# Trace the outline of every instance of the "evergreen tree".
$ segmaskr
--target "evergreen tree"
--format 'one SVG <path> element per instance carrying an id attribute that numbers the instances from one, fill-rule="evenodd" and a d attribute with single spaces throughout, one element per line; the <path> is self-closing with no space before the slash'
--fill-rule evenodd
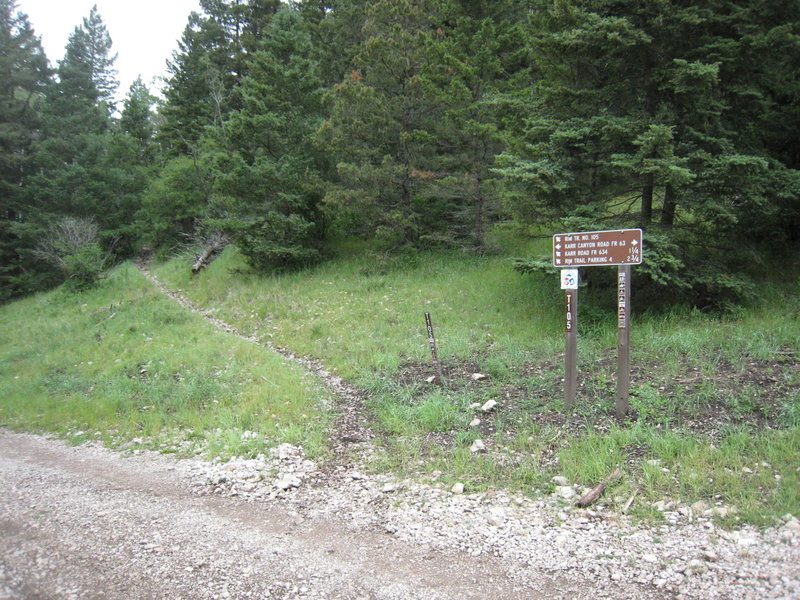
<path id="1" fill-rule="evenodd" d="M 437 210 L 438 201 L 433 190 L 438 164 L 436 130 L 448 106 L 458 100 L 463 90 L 450 87 L 452 70 L 441 36 L 437 31 L 440 15 L 433 10 L 444 4 L 381 0 L 370 7 L 364 29 L 365 41 L 356 59 L 356 68 L 333 90 L 331 114 L 321 131 L 321 138 L 341 159 L 338 172 L 343 185 L 327 194 L 326 200 L 337 217 L 374 234 L 390 247 L 424 244 L 437 236 L 429 228 L 436 223 L 425 218 Z"/>
<path id="2" fill-rule="evenodd" d="M 137 219 L 146 189 L 157 172 L 159 156 L 158 147 L 154 139 L 155 131 L 155 115 L 152 109 L 157 100 L 138 77 L 123 102 L 123 110 L 108 139 L 108 150 L 101 164 L 106 173 L 106 179 L 114 191 L 113 201 L 106 206 L 104 218 L 106 223 L 105 238 L 113 240 L 115 255 L 126 257 L 133 255 L 142 233 L 142 226 Z"/>
<path id="3" fill-rule="evenodd" d="M 754 236 L 745 223 L 756 221 L 783 229 L 776 217 L 774 197 L 789 197 L 795 175 L 764 148 L 764 135 L 753 126 L 764 113 L 768 91 L 763 82 L 772 65 L 786 64 L 770 42 L 777 30 L 796 29 L 798 5 L 788 2 L 757 15 L 750 2 L 714 0 L 689 3 L 671 0 L 643 3 L 636 0 L 571 1 L 558 3 L 538 2 L 532 48 L 539 77 L 525 137 L 513 156 L 506 156 L 502 174 L 519 185 L 509 200 L 517 215 L 528 220 L 582 213 L 592 216 L 592 227 L 638 225 L 649 229 L 650 259 L 644 270 L 654 279 L 684 289 L 697 304 L 719 303 L 742 292 L 747 283 L 733 274 L 741 271 L 740 251 Z M 763 52 L 754 60 L 753 45 L 760 42 Z"/>
<path id="4" fill-rule="evenodd" d="M 121 198 L 118 192 L 118 169 L 109 169 L 109 151 L 113 126 L 112 113 L 114 109 L 113 96 L 116 84 L 110 37 L 95 7 L 69 37 L 64 56 L 57 68 L 57 81 L 46 89 L 42 113 L 42 138 L 36 145 L 37 171 L 25 180 L 25 193 L 31 210 L 29 225 L 43 235 L 48 225 L 62 217 L 77 216 L 94 218 L 100 228 L 103 243 L 109 248 L 113 243 L 114 231 L 128 212 L 120 209 Z"/>
<path id="5" fill-rule="evenodd" d="M 310 30 L 316 54 L 316 58 L 320 65 L 320 73 L 326 86 L 332 86 L 339 83 L 355 69 L 356 56 L 360 51 L 364 41 L 364 25 L 372 0 L 303 0 L 297 2 L 298 8 Z"/>
<path id="6" fill-rule="evenodd" d="M 251 263 L 260 268 L 285 268 L 306 264 L 317 259 L 321 225 L 318 207 L 321 196 L 321 181 L 319 173 L 324 166 L 322 158 L 312 145 L 312 137 L 322 118 L 322 86 L 309 35 L 300 15 L 294 10 L 286 8 L 280 11 L 264 31 L 259 49 L 252 55 L 247 66 L 247 74 L 238 90 L 242 107 L 232 113 L 220 136 L 221 151 L 214 156 L 216 211 L 224 217 L 218 223 L 228 231 Z"/>
<path id="7" fill-rule="evenodd" d="M 0 0 L 0 302 L 35 287 L 35 274 L 31 273 L 29 257 L 24 249 L 32 244 L 23 224 L 29 215 L 21 187 L 24 178 L 34 167 L 31 148 L 39 133 L 39 107 L 44 90 L 49 83 L 51 74 L 47 59 L 26 15 L 16 12 L 16 3 L 11 0 Z"/>
<path id="8" fill-rule="evenodd" d="M 198 150 L 200 141 L 208 127 L 221 127 L 231 111 L 238 108 L 235 90 L 246 73 L 249 54 L 255 49 L 262 32 L 281 3 L 277 0 L 201 0 L 202 13 L 192 12 L 179 43 L 179 48 L 168 65 L 170 78 L 164 91 L 166 102 L 161 112 L 160 137 L 170 155 L 189 154 Z"/>
<path id="9" fill-rule="evenodd" d="M 524 47 L 524 31 L 522 26 L 526 20 L 524 6 L 515 0 L 488 2 L 459 2 L 455 11 L 437 32 L 447 46 L 451 68 L 450 93 L 458 92 L 457 101 L 451 102 L 437 130 L 441 175 L 437 184 L 437 192 L 451 199 L 451 213 L 449 222 L 449 235 L 479 252 L 485 249 L 488 226 L 501 215 L 497 178 L 492 171 L 496 155 L 504 150 L 504 121 L 509 117 L 508 98 L 518 93 L 517 89 L 528 77 L 528 66 L 521 52 Z"/>

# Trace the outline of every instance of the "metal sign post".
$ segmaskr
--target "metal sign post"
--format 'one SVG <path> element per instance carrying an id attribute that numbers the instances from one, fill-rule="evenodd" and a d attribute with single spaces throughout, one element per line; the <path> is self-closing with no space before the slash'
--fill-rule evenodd
<path id="1" fill-rule="evenodd" d="M 430 313 L 426 312 L 425 314 L 425 318 L 429 343 L 431 351 L 433 363 L 436 370 L 440 385 L 444 385 L 444 379 L 441 364 L 439 360 L 431 317 Z"/>
<path id="2" fill-rule="evenodd" d="M 618 266 L 618 361 L 615 412 L 618 419 L 623 419 L 629 408 L 630 362 L 630 327 L 631 265 L 642 263 L 642 229 L 624 229 L 621 230 L 563 233 L 553 235 L 553 265 L 561 268 L 561 287 L 566 290 L 565 394 L 565 403 L 568 409 L 575 404 L 577 384 L 577 318 L 578 310 L 577 287 L 577 267 L 590 266 Z"/>

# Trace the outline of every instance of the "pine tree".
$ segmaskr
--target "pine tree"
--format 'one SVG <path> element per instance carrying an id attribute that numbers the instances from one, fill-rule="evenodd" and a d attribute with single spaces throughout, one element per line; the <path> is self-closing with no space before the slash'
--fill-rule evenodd
<path id="1" fill-rule="evenodd" d="M 450 87 L 451 72 L 444 46 L 439 39 L 437 14 L 428 4 L 403 0 L 398 2 L 380 1 L 370 6 L 364 28 L 364 43 L 356 59 L 355 68 L 333 91 L 331 115 L 321 130 L 321 137 L 341 158 L 339 173 L 342 184 L 327 195 L 326 201 L 339 219 L 371 232 L 390 247 L 425 244 L 437 235 L 428 228 L 437 221 L 426 217 L 434 213 L 439 202 L 433 189 L 437 175 L 437 148 L 436 129 L 450 103 L 456 102 L 463 91 Z"/>
<path id="2" fill-rule="evenodd" d="M 496 155 L 504 150 L 504 121 L 507 117 L 507 98 L 517 93 L 517 88 L 527 75 L 527 64 L 520 55 L 524 44 L 524 31 L 522 27 L 526 20 L 524 6 L 515 0 L 487 2 L 459 2 L 457 9 L 437 31 L 442 43 L 446 45 L 451 67 L 449 93 L 457 97 L 447 109 L 437 129 L 441 175 L 437 183 L 437 193 L 451 199 L 451 212 L 448 222 L 450 235 L 479 253 L 486 248 L 488 228 L 501 216 L 497 177 L 492 171 Z"/>
<path id="3" fill-rule="evenodd" d="M 51 74 L 47 59 L 26 15 L 16 12 L 16 3 L 11 0 L 0 0 L 0 302 L 35 287 L 34 276 L 29 269 L 29 256 L 24 249 L 31 244 L 24 225 L 29 213 L 21 187 L 24 178 L 34 168 L 31 148 L 39 133 L 39 108 L 44 90 L 49 83 Z"/>
<path id="4" fill-rule="evenodd" d="M 155 131 L 155 115 L 152 109 L 157 100 L 138 77 L 123 102 L 123 110 L 108 139 L 107 151 L 101 165 L 105 172 L 105 179 L 114 192 L 113 200 L 105 206 L 104 219 L 106 226 L 104 237 L 112 240 L 115 255 L 128 258 L 134 254 L 142 236 L 142 226 L 137 217 L 143 203 L 144 195 L 151 181 L 157 173 L 159 156 L 158 147 L 154 139 Z"/>
<path id="5" fill-rule="evenodd" d="M 137 147 L 136 154 L 136 163 L 141 164 L 150 164 L 154 161 L 156 149 L 154 140 L 156 127 L 156 121 L 153 109 L 157 99 L 151 93 L 139 76 L 130 87 L 128 94 L 123 103 L 123 108 L 119 121 L 119 128 L 123 134 L 130 136 L 135 142 Z"/>
<path id="6" fill-rule="evenodd" d="M 30 225 L 43 235 L 49 225 L 63 217 L 92 217 L 99 225 L 104 244 L 109 248 L 114 242 L 114 231 L 128 212 L 120 209 L 121 197 L 118 193 L 118 169 L 109 167 L 109 152 L 112 135 L 114 102 L 113 98 L 116 82 L 113 64 L 115 57 L 111 55 L 111 40 L 100 16 L 95 7 L 69 37 L 64 56 L 57 68 L 57 81 L 47 88 L 42 109 L 42 136 L 35 148 L 37 171 L 25 179 L 25 193 L 31 208 Z"/>
<path id="7" fill-rule="evenodd" d="M 250 57 L 246 76 L 238 89 L 240 109 L 233 112 L 220 133 L 221 150 L 214 158 L 217 210 L 226 216 L 218 222 L 231 234 L 250 262 L 260 268 L 283 268 L 301 266 L 317 259 L 321 226 L 318 205 L 321 198 L 320 169 L 324 168 L 324 161 L 312 143 L 313 134 L 322 118 L 322 86 L 309 35 L 300 15 L 294 10 L 286 8 L 278 12 L 264 31 L 259 49 Z"/>
<path id="8" fill-rule="evenodd" d="M 797 4 L 779 3 L 779 9 L 769 9 L 734 0 L 711 0 L 689 3 L 667 0 L 655 2 L 574 0 L 560 3 L 537 2 L 531 48 L 539 76 L 525 135 L 513 156 L 507 155 L 502 173 L 518 186 L 509 201 L 519 217 L 529 220 L 577 214 L 592 215 L 583 225 L 593 227 L 639 225 L 649 230 L 650 260 L 643 270 L 655 280 L 684 289 L 691 300 L 699 304 L 717 304 L 744 292 L 747 282 L 739 276 L 741 251 L 748 241 L 753 241 L 752 220 L 777 225 L 774 196 L 789 196 L 794 175 L 764 149 L 764 136 L 754 125 L 764 117 L 771 93 L 763 80 L 774 64 L 785 65 L 785 61 L 767 41 L 778 31 L 797 23 Z M 753 45 L 760 41 L 762 52 L 754 59 Z"/>
<path id="9" fill-rule="evenodd" d="M 236 90 L 246 73 L 249 55 L 256 47 L 263 31 L 280 5 L 279 0 L 201 0 L 202 13 L 192 12 L 179 43 L 179 47 L 168 64 L 170 77 L 164 92 L 166 102 L 161 112 L 162 122 L 159 135 L 169 155 L 190 154 L 198 150 L 200 141 L 208 127 L 220 127 L 228 117 L 230 112 L 238 108 Z"/>

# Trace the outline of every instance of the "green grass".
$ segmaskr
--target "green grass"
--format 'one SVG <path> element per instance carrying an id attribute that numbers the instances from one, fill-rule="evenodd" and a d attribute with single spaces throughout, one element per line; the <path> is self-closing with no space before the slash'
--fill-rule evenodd
<path id="1" fill-rule="evenodd" d="M 117 268 L 98 289 L 80 295 L 61 289 L 0 307 L 0 423 L 20 430 L 57 432 L 76 441 L 99 437 L 112 445 L 141 439 L 143 444 L 180 453 L 203 448 L 223 455 L 254 454 L 275 443 L 302 439 L 310 453 L 323 451 L 327 416 L 323 408 L 324 390 L 304 376 L 301 369 L 264 348 L 219 331 L 201 317 L 192 314 L 161 295 L 130 264 Z"/>
<path id="2" fill-rule="evenodd" d="M 471 492 L 498 485 L 530 493 L 549 493 L 552 475 L 561 474 L 578 484 L 592 487 L 619 466 L 624 475 L 611 486 L 603 502 L 638 493 L 634 512 L 653 519 L 652 502 L 665 499 L 737 506 L 733 519 L 762 524 L 788 512 L 800 514 L 797 453 L 800 442 L 800 374 L 796 359 L 800 344 L 800 300 L 795 280 L 782 287 L 765 283 L 758 303 L 722 317 L 679 308 L 666 312 L 633 310 L 631 416 L 626 424 L 613 423 L 616 328 L 609 292 L 582 291 L 578 360 L 583 382 L 574 414 L 565 413 L 562 396 L 563 298 L 555 276 L 515 274 L 508 255 L 474 257 L 458 253 L 434 252 L 389 257 L 353 244 L 320 266 L 295 274 L 256 274 L 231 247 L 197 277 L 190 277 L 188 261 L 180 258 L 153 267 L 159 279 L 245 333 L 315 359 L 368 392 L 367 404 L 384 448 L 373 467 L 418 475 L 440 472 L 441 482 L 463 481 Z M 115 437 L 152 436 L 161 444 L 181 430 L 183 440 L 201 439 L 210 453 L 239 453 L 244 430 L 258 433 L 251 446 L 290 441 L 322 448 L 328 418 L 320 408 L 321 392 L 294 367 L 260 347 L 216 331 L 202 319 L 161 298 L 131 267 L 122 267 L 100 289 L 82 297 L 58 291 L 1 308 L 0 323 L 24 323 L 25 335 L 1 342 L 2 421 L 15 427 L 65 431 L 116 431 Z M 433 373 L 423 313 L 431 312 L 440 354 L 448 373 L 445 387 L 426 383 Z M 475 407 L 492 398 L 500 403 L 493 415 L 481 415 Z M 476 456 L 468 449 L 476 438 L 484 439 L 491 451 Z M 550 240 L 533 240 L 524 252 L 546 252 Z M 489 377 L 483 382 L 470 381 L 477 370 Z M 468 425 L 477 413 L 483 421 L 479 428 Z M 34 315 L 45 315 L 42 325 L 31 325 Z M 98 312 L 113 302 L 113 311 Z"/>
<path id="3" fill-rule="evenodd" d="M 522 343 L 526 355 L 534 351 L 552 352 L 557 342 L 553 337 L 560 327 L 558 291 L 541 279 L 521 277 L 510 269 L 508 257 L 479 258 L 444 254 L 421 255 L 384 269 L 375 268 L 381 258 L 368 252 L 331 260 L 316 268 L 296 274 L 271 276 L 252 274 L 239 256 L 231 247 L 199 277 L 192 279 L 183 261 L 176 260 L 155 268 L 155 274 L 203 306 L 219 308 L 221 314 L 246 333 L 254 333 L 300 353 L 319 357 L 342 376 L 355 379 L 375 369 L 393 371 L 401 361 L 429 359 L 424 313 L 430 311 L 442 359 L 465 357 L 489 348 L 516 352 Z"/>
<path id="4" fill-rule="evenodd" d="M 761 523 L 785 512 L 800 512 L 797 490 L 798 399 L 796 375 L 780 403 L 780 431 L 740 428 L 761 411 L 764 391 L 749 384 L 725 384 L 719 373 L 732 378 L 746 372 L 748 361 L 770 361 L 783 351 L 797 351 L 800 338 L 800 300 L 792 288 L 764 285 L 761 303 L 728 316 L 709 315 L 686 309 L 634 314 L 632 336 L 633 364 L 642 366 L 643 375 L 632 384 L 634 423 L 597 434 L 595 427 L 613 410 L 615 323 L 608 298 L 581 291 L 584 316 L 580 328 L 579 361 L 585 380 L 576 414 L 585 425 L 584 432 L 563 434 L 563 426 L 539 418 L 564 414 L 558 377 L 563 374 L 559 353 L 563 350 L 562 295 L 553 276 L 521 276 L 512 270 L 508 256 L 473 257 L 451 253 L 428 253 L 387 258 L 365 248 L 351 247 L 329 262 L 299 274 L 271 275 L 253 274 L 234 249 L 229 249 L 198 278 L 191 278 L 185 261 L 174 260 L 155 269 L 158 276 L 202 306 L 218 309 L 221 317 L 242 329 L 295 351 L 322 359 L 331 369 L 369 390 L 369 406 L 387 446 L 376 467 L 419 474 L 442 471 L 444 481 L 465 481 L 472 490 L 498 485 L 529 491 L 547 491 L 551 476 L 561 472 L 577 483 L 592 487 L 618 465 L 626 472 L 614 488 L 624 496 L 639 488 L 640 514 L 649 514 L 649 503 L 666 498 L 736 504 L 741 519 Z M 444 389 L 425 385 L 425 375 L 433 375 L 423 313 L 431 312 L 441 358 L 448 367 L 480 370 L 491 379 L 480 387 L 449 379 Z M 493 430 L 470 429 L 475 404 L 492 398 L 508 405 L 491 418 Z M 684 428 L 686 418 L 704 418 L 713 410 L 730 416 L 711 437 Z M 757 481 L 740 478 L 741 465 L 769 463 L 773 471 Z M 493 448 L 488 455 L 471 455 L 469 445 L 480 436 Z M 539 240 L 527 251 L 546 252 L 549 240 Z M 680 387 L 672 383 L 699 375 L 697 385 Z M 657 460 L 666 465 L 655 469 L 645 460 Z M 737 442 L 744 435 L 753 442 L 743 447 Z M 547 360 L 550 369 L 529 369 Z M 639 458 L 628 460 L 632 447 Z"/>

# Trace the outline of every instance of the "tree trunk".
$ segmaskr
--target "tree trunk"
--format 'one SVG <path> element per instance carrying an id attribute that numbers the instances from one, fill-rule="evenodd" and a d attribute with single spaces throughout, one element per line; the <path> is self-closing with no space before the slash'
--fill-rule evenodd
<path id="1" fill-rule="evenodd" d="M 225 247 L 225 243 L 216 241 L 209 244 L 205 247 L 192 266 L 192 275 L 196 275 L 209 264 L 216 254 L 220 252 Z"/>
<path id="2" fill-rule="evenodd" d="M 651 223 L 653 210 L 653 199 L 654 177 L 653 173 L 645 176 L 644 186 L 642 190 L 641 207 L 641 225 L 644 229 Z"/>
<path id="3" fill-rule="evenodd" d="M 474 226 L 473 237 L 474 235 L 474 250 L 478 253 L 482 253 L 485 247 L 484 232 L 484 224 L 485 200 L 482 191 L 482 178 L 479 171 L 475 176 L 475 203 Z"/>
<path id="4" fill-rule="evenodd" d="M 676 199 L 672 187 L 668 184 L 665 189 L 663 207 L 661 217 L 661 225 L 666 228 L 670 229 L 674 225 L 674 221 L 676 208 Z"/>

